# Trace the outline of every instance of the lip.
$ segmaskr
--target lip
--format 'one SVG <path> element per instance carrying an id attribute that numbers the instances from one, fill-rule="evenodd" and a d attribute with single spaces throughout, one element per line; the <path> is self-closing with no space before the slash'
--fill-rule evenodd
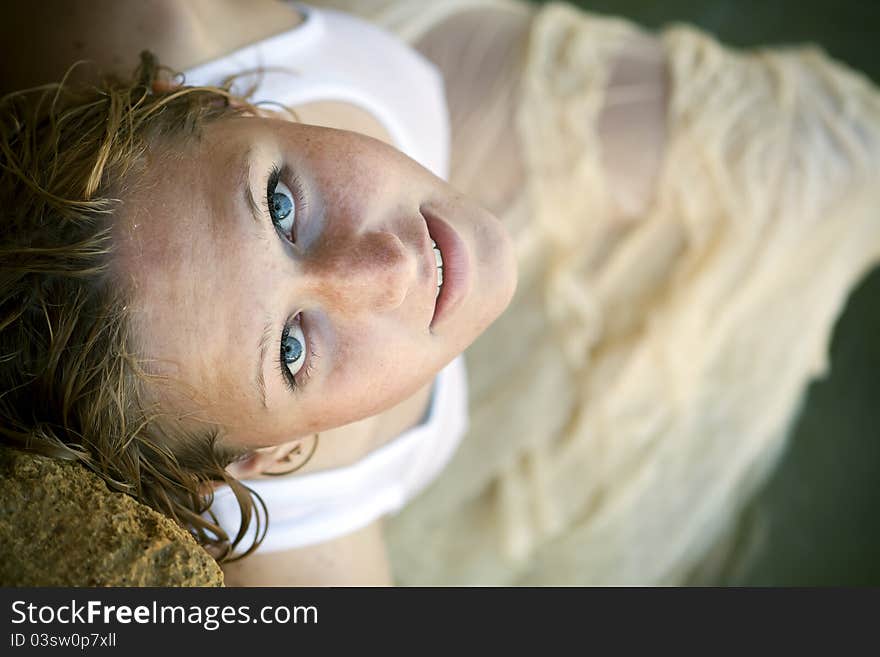
<path id="1" fill-rule="evenodd" d="M 450 317 L 466 296 L 470 281 L 470 265 L 467 251 L 463 241 L 455 229 L 442 219 L 424 208 L 419 208 L 427 226 L 430 237 L 436 242 L 441 251 L 443 260 L 443 284 L 435 302 L 434 312 L 429 327 L 432 331 Z M 430 250 L 429 256 L 434 263 L 434 252 Z"/>

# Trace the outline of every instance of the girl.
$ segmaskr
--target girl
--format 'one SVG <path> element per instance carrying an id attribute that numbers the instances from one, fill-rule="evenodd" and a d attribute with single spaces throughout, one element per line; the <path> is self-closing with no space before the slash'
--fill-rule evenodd
<path id="1" fill-rule="evenodd" d="M 537 7 L 508 1 L 323 3 L 193 2 L 96 3 L 23 6 L 5 24 L 4 48 L 41 51 L 30 68 L 3 71 L 6 91 L 57 81 L 77 58 L 121 78 L 149 49 L 178 79 L 144 55 L 131 82 L 97 82 L 76 68 L 62 85 L 3 100 L 3 354 L 3 441 L 80 461 L 114 487 L 181 523 L 221 560 L 229 584 L 450 583 L 665 583 L 681 581 L 729 526 L 740 507 L 771 468 L 810 377 L 822 372 L 830 328 L 849 288 L 877 258 L 878 95 L 866 79 L 811 49 L 735 53 L 689 27 L 651 35 L 624 21 L 589 15 L 562 4 Z M 423 493 L 384 529 L 382 518 Z M 14 26 L 40 24 L 36 36 Z"/>

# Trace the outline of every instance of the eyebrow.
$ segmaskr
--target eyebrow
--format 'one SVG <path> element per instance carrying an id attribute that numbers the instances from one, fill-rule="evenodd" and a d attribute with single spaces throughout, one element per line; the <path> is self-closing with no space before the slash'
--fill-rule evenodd
<path id="1" fill-rule="evenodd" d="M 273 320 L 269 316 L 264 326 L 258 346 L 255 381 L 260 400 L 263 408 L 268 409 L 265 379 L 263 372 L 265 359 L 273 333 Z M 243 175 L 241 181 L 243 196 L 246 204 L 251 211 L 252 217 L 261 228 L 264 221 L 263 210 L 254 198 L 251 183 L 251 160 L 253 153 L 253 148 L 249 148 L 244 152 L 242 167 Z M 258 235 L 265 240 L 265 235 L 262 230 L 258 230 Z"/>
<path id="2" fill-rule="evenodd" d="M 245 153 L 243 159 L 243 165 L 242 169 L 244 173 L 242 179 L 243 195 L 246 203 L 250 209 L 254 220 L 257 224 L 261 224 L 264 220 L 263 215 L 263 210 L 254 197 L 251 182 L 251 158 L 253 149 L 249 148 Z"/>
<path id="3" fill-rule="evenodd" d="M 263 366 L 268 349 L 273 333 L 273 320 L 268 318 L 263 330 L 258 349 L 258 357 L 256 371 L 256 382 L 263 409 L 267 409 L 266 388 L 263 372 Z"/>

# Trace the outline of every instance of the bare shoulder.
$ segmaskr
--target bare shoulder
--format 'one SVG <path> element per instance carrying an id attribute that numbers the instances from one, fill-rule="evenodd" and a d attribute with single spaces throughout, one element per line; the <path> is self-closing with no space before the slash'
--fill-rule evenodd
<path id="1" fill-rule="evenodd" d="M 375 521 L 367 527 L 335 539 L 312 546 L 264 554 L 258 552 L 242 560 L 223 565 L 226 586 L 390 586 L 392 582 L 390 567 L 380 521 Z"/>
<path id="2" fill-rule="evenodd" d="M 451 183 L 460 190 L 471 195 L 496 214 L 502 214 L 511 198 L 521 189 L 524 173 L 521 166 L 522 158 L 517 141 L 509 138 L 514 129 L 518 90 L 532 16 L 531 11 L 513 11 L 498 7 L 477 7 L 454 12 L 436 23 L 414 43 L 414 47 L 437 66 L 444 78 L 451 128 Z"/>
<path id="3" fill-rule="evenodd" d="M 468 113 L 505 85 L 510 77 L 517 74 L 523 60 L 531 18 L 531 12 L 506 10 L 499 7 L 476 7 L 454 12 L 434 24 L 412 45 L 436 65 L 443 75 L 448 88 L 449 102 L 453 112 Z"/>
<path id="4" fill-rule="evenodd" d="M 175 6 L 174 0 L 146 0 L 134 3 L 109 0 L 44 0 L 34 2 L 21 1 L 4 3 L 0 12 L 0 93 L 59 80 L 74 62 L 90 59 L 102 71 L 115 74 L 130 74 L 137 64 L 140 50 L 149 49 L 162 56 L 171 51 L 180 36 L 180 6 Z"/>
<path id="5" fill-rule="evenodd" d="M 21 1 L 2 3 L 0 10 L 0 93 L 59 80 L 75 61 L 90 60 L 102 74 L 129 75 L 137 65 L 140 51 L 152 51 L 162 64 L 178 72 L 222 56 L 244 46 L 292 28 L 301 22 L 302 17 L 293 5 L 269 0 L 142 0 L 122 3 L 118 0 L 42 0 L 38 2 Z"/>
<path id="6" fill-rule="evenodd" d="M 632 37 L 620 50 L 612 67 L 606 89 L 604 106 L 599 116 L 597 127 L 602 144 L 602 158 L 608 177 L 609 188 L 617 213 L 624 218 L 641 217 L 653 200 L 657 179 L 665 151 L 667 139 L 667 110 L 670 92 L 670 85 L 666 57 L 661 41 L 653 35 L 643 33 Z"/>
<path id="7" fill-rule="evenodd" d="M 439 67 L 444 76 L 452 126 L 452 183 L 460 189 L 475 196 L 497 214 L 503 214 L 507 202 L 522 188 L 525 175 L 522 165 L 523 157 L 517 142 L 509 137 L 515 130 L 515 117 L 534 12 L 529 10 L 511 11 L 495 6 L 456 12 L 434 25 L 414 46 Z M 665 53 L 661 41 L 650 33 L 642 32 L 623 44 L 610 69 L 604 104 L 596 126 L 602 145 L 602 159 L 607 174 L 614 212 L 622 218 L 631 219 L 642 215 L 653 199 L 667 140 L 666 130 L 669 84 Z"/>

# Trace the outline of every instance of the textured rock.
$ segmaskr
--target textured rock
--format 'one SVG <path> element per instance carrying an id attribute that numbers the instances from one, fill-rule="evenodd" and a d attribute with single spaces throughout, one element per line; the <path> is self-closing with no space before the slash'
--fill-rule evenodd
<path id="1" fill-rule="evenodd" d="M 223 586 L 223 574 L 216 562 L 189 534 L 170 519 L 126 495 L 110 491 L 99 477 L 80 465 L 0 447 L 0 586 Z"/>

